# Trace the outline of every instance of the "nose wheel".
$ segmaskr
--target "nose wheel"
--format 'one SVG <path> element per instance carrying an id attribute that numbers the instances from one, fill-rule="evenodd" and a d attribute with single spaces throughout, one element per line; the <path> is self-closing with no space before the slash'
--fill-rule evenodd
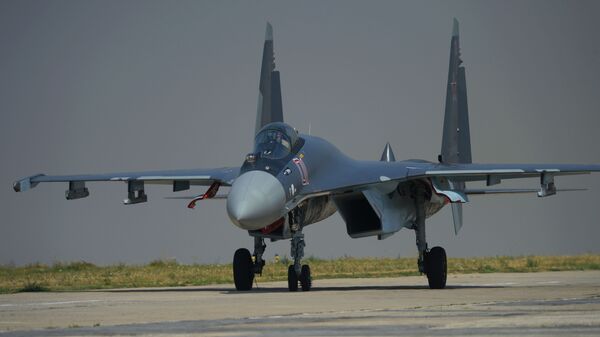
<path id="1" fill-rule="evenodd" d="M 297 291 L 298 289 L 298 285 L 299 279 L 297 274 L 293 265 L 288 266 L 288 287 L 289 291 Z"/>
<path id="2" fill-rule="evenodd" d="M 302 265 L 300 275 L 297 275 L 294 265 L 290 265 L 288 269 L 288 287 L 290 292 L 296 291 L 300 288 L 303 291 L 309 291 L 312 286 L 312 281 L 310 267 L 309 265 Z"/>
<path id="3" fill-rule="evenodd" d="M 310 290 L 312 286 L 312 282 L 311 273 L 309 265 L 303 265 L 301 269 L 300 280 L 301 289 L 304 291 L 308 291 Z"/>

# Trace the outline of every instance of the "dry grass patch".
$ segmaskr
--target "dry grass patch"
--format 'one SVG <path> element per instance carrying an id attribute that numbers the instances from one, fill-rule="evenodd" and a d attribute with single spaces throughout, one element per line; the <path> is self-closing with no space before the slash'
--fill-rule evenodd
<path id="1" fill-rule="evenodd" d="M 94 289 L 148 287 L 195 286 L 213 284 L 233 284 L 231 264 L 193 265 L 180 264 L 173 260 L 157 260 L 145 265 L 127 265 L 97 266 L 87 262 L 57 263 L 51 266 L 40 264 L 34 264 L 21 267 L 9 266 L 0 267 L 0 293 L 6 293 L 40 291 L 68 291 Z M 575 256 L 527 256 L 513 257 L 507 256 L 476 258 L 449 258 L 448 263 L 449 273 L 529 272 L 579 270 L 600 270 L 600 255 L 579 255 Z M 310 265 L 314 279 L 370 277 L 390 277 L 418 275 L 416 258 L 354 258 L 348 257 L 332 260 L 325 260 L 312 257 L 304 260 Z M 279 262 L 268 262 L 264 268 L 262 276 L 257 279 L 261 282 L 282 281 L 287 279 L 287 269 L 290 259 L 284 258 Z"/>

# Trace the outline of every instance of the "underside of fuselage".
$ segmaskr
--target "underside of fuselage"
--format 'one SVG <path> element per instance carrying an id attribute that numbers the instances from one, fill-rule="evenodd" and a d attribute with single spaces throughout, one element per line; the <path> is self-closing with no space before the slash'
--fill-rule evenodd
<path id="1" fill-rule="evenodd" d="M 323 221 L 338 212 L 346 225 L 347 233 L 351 238 L 360 238 L 372 236 L 377 236 L 379 240 L 387 238 L 403 228 L 412 228 L 416 220 L 416 211 L 413 198 L 409 196 L 401 196 L 399 191 L 394 191 L 391 197 L 388 193 L 385 197 L 394 200 L 395 205 L 383 207 L 376 201 L 370 204 L 369 200 L 378 199 L 372 194 L 377 192 L 367 190 L 333 196 L 323 196 L 307 199 L 301 207 L 304 211 L 302 221 L 304 227 Z M 274 241 L 291 238 L 292 232 L 290 228 L 290 214 L 285 214 L 283 217 L 259 229 L 249 230 L 251 236 L 268 238 Z M 446 198 L 437 194 L 432 191 L 430 199 L 425 202 L 426 218 L 430 217 L 442 209 L 447 203 Z M 397 189 L 401 191 L 407 187 L 399 185 Z"/>
<path id="2" fill-rule="evenodd" d="M 388 237 L 403 228 L 413 228 L 417 218 L 417 211 L 415 205 L 415 193 L 416 185 L 431 186 L 426 182 L 409 182 L 392 184 L 393 189 L 389 192 L 378 187 L 355 192 L 337 195 L 332 198 L 346 225 L 348 235 L 353 238 L 359 238 L 371 236 L 377 236 L 380 240 Z M 426 188 L 424 208 L 426 219 L 436 213 L 448 202 L 444 195 L 436 194 L 432 188 Z"/>

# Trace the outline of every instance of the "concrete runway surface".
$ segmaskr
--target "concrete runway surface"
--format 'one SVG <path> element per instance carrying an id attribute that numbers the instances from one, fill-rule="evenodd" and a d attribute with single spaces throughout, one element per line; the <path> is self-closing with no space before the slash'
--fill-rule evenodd
<path id="1" fill-rule="evenodd" d="M 248 292 L 235 292 L 230 285 L 220 286 L 51 293 L 27 293 L 0 295 L 0 336 L 110 336 L 114 335 L 185 336 L 387 336 L 408 335 L 412 336 L 491 335 L 546 336 L 600 336 L 600 271 L 576 271 L 568 272 L 450 275 L 447 290 L 428 290 L 425 277 L 409 277 L 378 279 L 315 280 L 313 292 L 288 293 L 285 282 L 259 284 L 259 289 Z"/>

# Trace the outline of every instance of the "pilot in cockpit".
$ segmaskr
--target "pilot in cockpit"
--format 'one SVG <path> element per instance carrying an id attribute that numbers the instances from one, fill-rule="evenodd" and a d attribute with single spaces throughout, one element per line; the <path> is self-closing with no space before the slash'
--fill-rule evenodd
<path id="1" fill-rule="evenodd" d="M 283 123 L 273 123 L 266 126 L 260 131 L 256 137 L 256 149 L 255 153 L 259 153 L 264 158 L 278 159 L 287 156 L 291 151 L 294 143 L 297 138 L 297 132 L 292 128 L 290 126 Z"/>

